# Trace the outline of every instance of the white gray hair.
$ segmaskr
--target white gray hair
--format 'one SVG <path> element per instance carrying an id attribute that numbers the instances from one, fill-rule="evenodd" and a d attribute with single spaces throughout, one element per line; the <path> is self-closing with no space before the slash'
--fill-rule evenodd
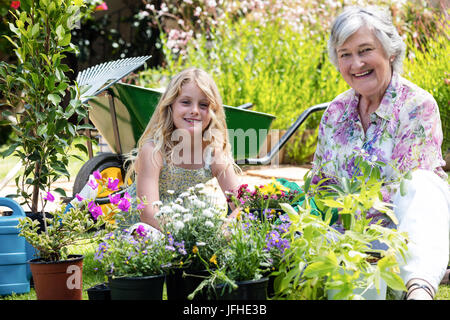
<path id="1" fill-rule="evenodd" d="M 399 73 L 402 73 L 403 61 L 405 54 L 406 46 L 392 22 L 391 16 L 388 10 L 382 8 L 377 6 L 369 6 L 365 8 L 356 6 L 352 6 L 344 9 L 344 11 L 337 17 L 333 23 L 328 44 L 328 53 L 331 61 L 338 69 L 338 59 L 336 51 L 337 47 L 342 45 L 351 35 L 358 31 L 362 26 L 366 26 L 373 31 L 374 34 L 380 42 L 384 50 L 388 57 L 394 56 L 394 60 L 391 63 L 393 70 Z"/>

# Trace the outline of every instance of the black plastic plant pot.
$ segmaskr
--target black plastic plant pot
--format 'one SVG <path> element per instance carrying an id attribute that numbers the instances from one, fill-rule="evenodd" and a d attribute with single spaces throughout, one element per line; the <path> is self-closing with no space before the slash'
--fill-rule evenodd
<path id="1" fill-rule="evenodd" d="M 267 290 L 269 278 L 260 278 L 262 279 L 237 282 L 238 288 L 230 292 L 228 288 L 225 288 L 221 285 L 216 286 L 216 295 L 217 300 L 267 300 Z"/>
<path id="2" fill-rule="evenodd" d="M 170 300 L 185 301 L 189 300 L 188 295 L 192 293 L 209 274 L 207 270 L 201 271 L 191 271 L 181 268 L 172 268 L 169 270 L 167 270 L 166 277 L 166 281 L 167 299 Z M 194 296 L 193 300 L 206 300 L 206 296 L 203 292 L 199 292 Z M 183 272 L 186 274 L 183 277 Z"/>
<path id="3" fill-rule="evenodd" d="M 111 291 L 111 300 L 162 300 L 165 275 L 157 275 L 155 276 L 133 277 L 127 277 L 109 278 L 109 287 Z"/>
<path id="4" fill-rule="evenodd" d="M 102 283 L 94 286 L 88 289 L 87 290 L 89 300 L 111 300 L 111 291 L 107 284 L 106 283 Z"/>

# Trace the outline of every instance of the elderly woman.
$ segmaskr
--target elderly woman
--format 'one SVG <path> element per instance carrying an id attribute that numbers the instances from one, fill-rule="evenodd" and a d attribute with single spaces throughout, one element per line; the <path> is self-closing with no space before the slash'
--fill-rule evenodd
<path id="1" fill-rule="evenodd" d="M 396 227 L 388 218 L 374 212 L 373 221 L 380 219 L 387 225 L 408 233 L 409 239 L 407 260 L 401 269 L 401 275 L 407 287 L 406 299 L 433 299 L 448 264 L 449 252 L 450 197 L 446 174 L 441 168 L 445 163 L 440 152 L 443 138 L 438 106 L 433 97 L 427 92 L 400 76 L 405 50 L 405 45 L 392 23 L 390 15 L 379 8 L 373 7 L 364 8 L 351 7 L 344 10 L 334 22 L 328 44 L 330 58 L 351 88 L 334 99 L 326 110 L 320 123 L 318 143 L 313 163 L 317 178 L 352 177 L 355 149 L 387 164 L 381 173 L 385 181 L 393 181 L 402 174 L 411 171 L 413 178 L 408 183 L 408 194 L 402 197 L 397 187 L 386 185 L 382 192 L 384 200 L 394 204 L 394 211 L 400 224 Z"/>

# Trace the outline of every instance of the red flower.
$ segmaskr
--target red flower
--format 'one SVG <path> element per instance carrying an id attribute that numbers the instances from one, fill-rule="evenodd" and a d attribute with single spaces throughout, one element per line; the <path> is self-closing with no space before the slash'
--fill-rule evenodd
<path id="1" fill-rule="evenodd" d="M 18 9 L 19 8 L 21 3 L 19 2 L 21 1 L 12 1 L 10 7 L 14 9 Z"/>

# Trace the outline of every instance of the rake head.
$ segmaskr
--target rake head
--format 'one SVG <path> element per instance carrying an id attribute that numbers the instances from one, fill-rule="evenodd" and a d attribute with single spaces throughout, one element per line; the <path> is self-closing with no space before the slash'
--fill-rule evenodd
<path id="1" fill-rule="evenodd" d="M 152 56 L 142 56 L 140 57 L 126 58 L 99 64 L 84 70 L 79 73 L 76 80 L 80 87 L 87 86 L 86 90 L 82 94 L 81 99 L 84 103 L 108 88 L 118 81 L 126 76 L 145 63 L 145 61 Z"/>

